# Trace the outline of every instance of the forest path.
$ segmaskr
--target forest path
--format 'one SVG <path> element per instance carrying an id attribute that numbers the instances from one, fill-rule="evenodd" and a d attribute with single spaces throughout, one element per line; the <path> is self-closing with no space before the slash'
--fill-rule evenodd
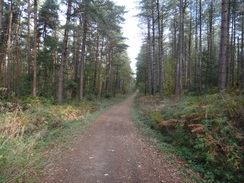
<path id="1" fill-rule="evenodd" d="M 183 182 L 179 176 L 179 172 L 160 155 L 156 151 L 153 147 L 147 144 L 139 138 L 133 126 L 134 125 L 131 119 L 130 108 L 134 95 L 125 101 L 115 106 L 98 118 L 78 140 L 75 147 L 68 152 L 62 160 L 62 161 L 55 163 L 55 167 L 52 171 L 52 175 L 46 178 L 45 182 L 83 183 L 153 183 L 166 182 L 168 183 Z"/>

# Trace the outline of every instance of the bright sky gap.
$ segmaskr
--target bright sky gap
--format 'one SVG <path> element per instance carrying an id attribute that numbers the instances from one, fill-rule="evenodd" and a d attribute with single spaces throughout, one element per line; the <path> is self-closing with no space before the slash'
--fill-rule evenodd
<path id="1" fill-rule="evenodd" d="M 128 55 L 130 59 L 131 63 L 131 67 L 134 73 L 136 72 L 136 59 L 140 50 L 140 49 L 142 42 L 140 38 L 141 33 L 138 26 L 139 22 L 138 18 L 136 16 L 138 13 L 137 7 L 138 5 L 137 0 L 132 0 L 128 1 L 124 0 L 112 0 L 117 4 L 115 5 L 125 6 L 127 12 L 124 16 L 125 20 L 125 22 L 122 26 L 123 30 L 123 36 L 127 38 L 126 43 L 129 47 L 128 48 Z"/>

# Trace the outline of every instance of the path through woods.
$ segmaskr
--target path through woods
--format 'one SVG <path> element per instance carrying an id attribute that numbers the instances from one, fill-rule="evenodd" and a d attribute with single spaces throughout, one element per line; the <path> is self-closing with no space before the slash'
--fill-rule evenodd
<path id="1" fill-rule="evenodd" d="M 157 152 L 154 147 L 147 144 L 138 137 L 132 122 L 130 112 L 130 107 L 133 101 L 133 96 L 122 103 L 115 106 L 101 116 L 87 130 L 81 137 L 75 148 L 70 150 L 62 161 L 56 163 L 53 169 L 49 170 L 50 176 L 46 177 L 45 183 L 46 182 L 84 183 L 153 183 L 166 182 L 168 183 L 183 182 L 181 173 L 172 165 L 167 162 L 164 157 Z"/>

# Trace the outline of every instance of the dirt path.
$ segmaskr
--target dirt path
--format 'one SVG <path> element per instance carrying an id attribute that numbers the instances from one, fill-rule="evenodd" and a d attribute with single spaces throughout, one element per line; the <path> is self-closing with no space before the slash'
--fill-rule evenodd
<path id="1" fill-rule="evenodd" d="M 138 136 L 132 127 L 133 123 L 130 118 L 130 106 L 133 100 L 133 96 L 122 103 L 114 107 L 100 117 L 97 121 L 92 124 L 79 140 L 76 147 L 69 152 L 62 161 L 57 163 L 54 170 L 51 171 L 53 175 L 47 178 L 45 182 L 51 182 L 55 183 L 59 182 L 72 183 L 138 183 L 183 182 L 179 176 L 178 177 L 179 172 L 165 161 L 164 158 L 157 154 L 154 149 L 138 138 Z"/>

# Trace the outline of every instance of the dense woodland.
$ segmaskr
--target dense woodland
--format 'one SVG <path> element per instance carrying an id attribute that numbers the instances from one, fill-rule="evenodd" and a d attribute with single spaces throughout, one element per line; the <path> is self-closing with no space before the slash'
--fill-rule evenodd
<path id="1" fill-rule="evenodd" d="M 1 0 L 0 7 L 0 88 L 5 92 L 14 94 L 18 96 L 26 96 L 31 95 L 58 99 L 59 103 L 62 103 L 63 99 L 83 99 L 83 95 L 92 98 L 96 98 L 114 96 L 119 93 L 127 93 L 130 89 L 132 85 L 132 72 L 130 66 L 129 59 L 126 52 L 127 47 L 124 43 L 125 38 L 122 35 L 120 24 L 124 21 L 123 16 L 125 12 L 124 7 L 115 5 L 111 0 L 101 0 L 95 1 L 85 0 L 81 1 L 67 0 L 60 1 L 56 0 L 23 0 L 19 1 L 13 0 Z"/>
<path id="2" fill-rule="evenodd" d="M 127 94 L 135 88 L 143 95 L 138 94 L 132 109 L 132 115 L 142 133 L 150 137 L 169 161 L 196 182 L 244 182 L 244 176 L 244 64 L 244 4 L 242 0 L 139 0 L 138 5 L 140 25 L 143 41 L 137 60 L 136 82 L 134 80 L 127 52 L 127 46 L 123 37 L 121 25 L 124 21 L 125 7 L 117 5 L 111 0 L 0 0 L 0 7 L 0 173 L 0 182 L 38 182 L 49 156 L 54 156 L 52 150 L 56 151 L 56 145 L 70 143 L 69 138 L 75 138 L 75 134 L 80 134 L 95 116 L 107 107 L 122 101 L 126 97 L 109 98 L 121 94 Z M 182 161 L 182 166 L 178 167 L 175 162 L 179 157 Z"/>
<path id="3" fill-rule="evenodd" d="M 151 95 L 159 93 L 161 98 L 164 95 L 174 94 L 180 97 L 184 92 L 202 93 L 209 91 L 222 91 L 228 88 L 244 89 L 244 62 L 243 53 L 244 8 L 244 4 L 242 0 L 209 0 L 205 1 L 199 0 L 190 1 L 186 0 L 172 0 L 162 1 L 142 0 L 140 3 L 140 12 L 139 17 L 141 21 L 141 27 L 145 30 L 144 34 L 144 44 L 142 45 L 137 64 L 137 85 L 143 93 Z"/>
<path id="4" fill-rule="evenodd" d="M 137 78 L 136 83 L 137 87 L 143 95 L 137 98 L 138 122 L 142 127 L 152 138 L 156 138 L 158 147 L 164 151 L 175 154 L 186 163 L 186 167 L 190 167 L 197 171 L 206 180 L 200 180 L 191 173 L 187 174 L 199 182 L 243 182 L 244 178 L 244 97 L 244 44 L 244 0 L 164 0 L 141 0 L 138 17 L 141 21 L 142 36 L 144 41 L 137 59 Z M 172 163 L 176 161 L 171 158 Z"/>

